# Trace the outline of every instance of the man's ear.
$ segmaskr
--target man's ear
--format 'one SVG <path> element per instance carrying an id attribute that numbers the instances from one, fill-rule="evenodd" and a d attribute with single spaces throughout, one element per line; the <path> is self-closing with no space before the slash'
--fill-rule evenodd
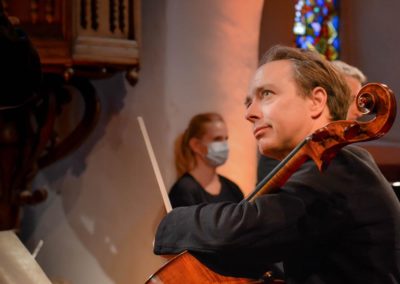
<path id="1" fill-rule="evenodd" d="M 328 109 L 327 106 L 328 95 L 325 89 L 321 87 L 317 87 L 312 90 L 310 98 L 311 103 L 310 105 L 310 109 L 312 118 L 316 118 L 320 116 L 324 111 L 324 110 Z"/>

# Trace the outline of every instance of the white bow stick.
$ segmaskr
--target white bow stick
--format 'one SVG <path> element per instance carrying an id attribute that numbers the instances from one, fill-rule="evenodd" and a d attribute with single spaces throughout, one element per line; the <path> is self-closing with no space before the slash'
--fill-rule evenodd
<path id="1" fill-rule="evenodd" d="M 139 116 L 140 117 L 137 117 L 140 128 L 145 142 L 146 146 L 151 162 L 154 171 L 159 187 L 162 197 L 166 211 L 169 212 L 173 209 L 172 208 L 165 185 L 163 181 L 159 167 L 152 147 L 146 128 L 144 122 L 143 118 Z"/>

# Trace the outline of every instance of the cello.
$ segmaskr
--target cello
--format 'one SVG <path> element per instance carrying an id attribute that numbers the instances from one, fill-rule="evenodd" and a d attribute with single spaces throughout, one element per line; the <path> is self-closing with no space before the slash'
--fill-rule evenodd
<path id="1" fill-rule="evenodd" d="M 320 171 L 324 171 L 342 147 L 354 143 L 378 139 L 388 132 L 394 122 L 396 114 L 396 102 L 394 94 L 386 85 L 378 83 L 369 83 L 362 88 L 356 98 L 358 109 L 372 118 L 365 122 L 344 120 L 334 121 L 319 129 L 307 137 L 268 175 L 258 184 L 253 192 L 246 198 L 245 202 L 251 202 L 261 195 L 276 192 L 301 165 L 308 159 L 312 159 Z M 186 251 L 174 257 L 156 272 L 147 280 L 145 284 L 202 283 L 224 283 L 228 284 L 255 283 L 284 283 L 280 280 L 274 280 L 272 275 L 267 271 L 261 279 L 253 279 L 233 277 L 221 275 L 208 268 L 188 252 Z"/>

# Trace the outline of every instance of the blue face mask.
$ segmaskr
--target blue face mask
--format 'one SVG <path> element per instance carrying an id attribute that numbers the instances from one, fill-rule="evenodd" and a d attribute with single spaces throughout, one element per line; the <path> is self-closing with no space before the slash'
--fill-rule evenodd
<path id="1" fill-rule="evenodd" d="M 217 167 L 225 163 L 228 157 L 229 150 L 227 141 L 218 141 L 216 142 L 212 142 L 207 145 L 208 152 L 206 156 L 209 165 Z"/>

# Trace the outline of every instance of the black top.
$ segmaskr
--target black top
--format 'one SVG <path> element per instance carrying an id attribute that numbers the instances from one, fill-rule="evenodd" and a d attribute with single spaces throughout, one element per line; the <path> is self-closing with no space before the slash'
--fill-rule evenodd
<path id="1" fill-rule="evenodd" d="M 217 195 L 213 195 L 208 193 L 204 189 L 197 181 L 193 176 L 186 172 L 183 176 L 178 179 L 172 187 L 169 193 L 169 197 L 173 208 L 181 206 L 185 206 L 194 205 L 202 203 L 214 203 L 223 201 L 240 202 L 243 198 L 243 194 L 240 189 L 235 183 L 221 175 L 218 175 L 221 185 L 221 192 Z"/>
<path id="2" fill-rule="evenodd" d="M 322 283 L 369 283 L 373 284 L 400 283 L 400 205 L 390 185 L 383 176 L 368 152 L 358 146 L 345 146 L 338 154 L 326 171 L 320 173 L 312 161 L 307 161 L 289 179 L 278 193 L 263 195 L 253 202 L 205 204 L 174 209 L 163 219 L 157 231 L 154 249 L 155 254 L 172 254 L 188 250 L 209 267 L 218 273 L 236 276 L 259 277 L 268 265 L 280 261 L 284 263 L 286 284 L 303 283 L 311 284 Z"/>

